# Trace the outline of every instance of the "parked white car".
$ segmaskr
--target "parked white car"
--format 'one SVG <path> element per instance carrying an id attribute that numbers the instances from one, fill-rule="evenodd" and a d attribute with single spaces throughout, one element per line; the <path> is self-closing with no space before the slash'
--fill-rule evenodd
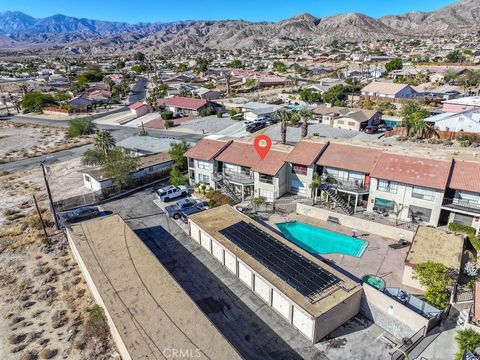
<path id="1" fill-rule="evenodd" d="M 175 186 L 171 185 L 166 187 L 162 188 L 156 190 L 155 195 L 156 197 L 162 201 L 167 202 L 168 202 L 173 199 L 180 197 L 185 196 L 189 193 L 186 187 L 181 185 L 182 186 Z"/>

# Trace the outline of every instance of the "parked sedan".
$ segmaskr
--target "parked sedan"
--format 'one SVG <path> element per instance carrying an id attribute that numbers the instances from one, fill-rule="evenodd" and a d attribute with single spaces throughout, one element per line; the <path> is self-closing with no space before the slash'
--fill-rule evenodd
<path id="1" fill-rule="evenodd" d="M 267 125 L 263 124 L 253 124 L 246 127 L 246 131 L 250 133 L 253 133 L 265 127 Z"/>
<path id="2" fill-rule="evenodd" d="M 375 134 L 378 130 L 379 129 L 375 126 L 369 126 L 365 127 L 363 131 L 367 134 Z"/>
<path id="3" fill-rule="evenodd" d="M 99 212 L 100 212 L 98 207 L 92 206 L 84 206 L 63 214 L 63 218 L 66 223 L 72 223 L 76 222 L 93 218 L 97 216 L 98 216 Z"/>

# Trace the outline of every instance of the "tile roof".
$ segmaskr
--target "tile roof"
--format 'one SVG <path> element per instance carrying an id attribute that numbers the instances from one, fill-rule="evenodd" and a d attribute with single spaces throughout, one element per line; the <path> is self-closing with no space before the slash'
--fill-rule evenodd
<path id="1" fill-rule="evenodd" d="M 217 156 L 222 150 L 228 146 L 232 142 L 221 141 L 209 139 L 202 139 L 202 140 L 189 149 L 184 155 L 186 157 L 192 158 L 194 159 L 207 161 L 211 160 Z"/>
<path id="2" fill-rule="evenodd" d="M 288 156 L 285 161 L 296 164 L 309 166 L 318 159 L 319 155 L 326 146 L 324 143 L 320 143 L 311 141 L 306 141 L 304 140 L 299 142 Z"/>
<path id="3" fill-rule="evenodd" d="M 389 153 L 382 153 L 371 173 L 371 177 L 382 179 L 389 180 L 412 185 L 416 185 L 436 189 L 445 189 L 449 178 L 451 166 L 451 162 L 427 159 L 423 158 L 400 155 Z"/>
<path id="4" fill-rule="evenodd" d="M 238 142 L 233 142 L 214 159 L 224 162 L 241 166 L 249 167 L 253 167 L 260 159 L 260 158 L 253 145 L 248 143 Z"/>
<path id="5" fill-rule="evenodd" d="M 262 161 L 261 159 L 252 167 L 252 171 L 258 172 L 264 174 L 271 175 L 273 176 L 277 174 L 284 165 L 286 159 L 289 154 L 288 152 L 279 151 L 275 150 L 270 150 L 267 156 Z"/>
<path id="6" fill-rule="evenodd" d="M 451 178 L 450 177 L 449 187 L 453 189 L 469 191 L 476 192 L 480 193 L 480 163 L 463 161 L 458 160 L 454 160 Z"/>
<path id="7" fill-rule="evenodd" d="M 371 172 L 374 167 L 376 162 L 382 153 L 382 151 L 380 150 L 363 147 L 334 143 L 330 143 L 326 148 L 317 162 L 318 165 L 360 172 L 367 174 Z"/>
<path id="8" fill-rule="evenodd" d="M 176 96 L 178 97 L 166 98 L 158 99 L 156 104 L 159 106 L 163 105 L 165 106 L 169 106 L 194 110 L 198 110 L 204 106 L 209 102 L 203 99 L 198 99 Z"/>
<path id="9" fill-rule="evenodd" d="M 129 106 L 130 109 L 135 110 L 147 105 L 142 102 L 137 102 L 135 103 L 134 103 L 130 105 Z"/>
<path id="10" fill-rule="evenodd" d="M 361 91 L 364 92 L 384 94 L 391 95 L 395 95 L 407 87 L 409 87 L 409 85 L 405 84 L 400 84 L 388 82 L 382 82 L 374 81 L 369 84 L 363 88 L 362 89 Z"/>

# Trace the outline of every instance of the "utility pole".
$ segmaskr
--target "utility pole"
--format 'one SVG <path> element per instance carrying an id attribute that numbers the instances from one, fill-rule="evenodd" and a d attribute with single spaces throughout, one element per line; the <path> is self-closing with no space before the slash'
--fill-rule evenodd
<path id="1" fill-rule="evenodd" d="M 33 198 L 36 209 L 41 222 L 42 227 L 44 232 L 46 242 L 47 240 L 48 242 L 48 232 L 47 234 L 45 223 L 43 219 L 42 215 L 38 206 L 37 200 L 35 196 L 35 194 L 32 194 Z"/>
<path id="2" fill-rule="evenodd" d="M 51 212 L 55 222 L 57 230 L 61 230 L 60 229 L 55 208 L 53 201 L 51 192 L 48 181 L 45 166 L 45 161 L 42 161 L 40 164 L 42 168 L 44 180 L 45 182 L 47 192 L 49 199 L 51 210 Z"/>

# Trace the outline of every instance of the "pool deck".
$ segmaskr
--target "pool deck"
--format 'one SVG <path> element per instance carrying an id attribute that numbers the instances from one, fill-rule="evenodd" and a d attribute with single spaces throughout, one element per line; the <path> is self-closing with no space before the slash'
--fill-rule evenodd
<path id="1" fill-rule="evenodd" d="M 418 293 L 418 290 L 402 285 L 402 279 L 404 267 L 404 263 L 408 252 L 408 247 L 395 250 L 388 246 L 398 241 L 371 234 L 359 234 L 358 238 L 367 241 L 368 245 L 361 257 L 356 257 L 344 254 L 329 254 L 321 255 L 322 258 L 327 259 L 338 270 L 342 269 L 359 279 L 368 274 L 376 275 L 384 279 L 387 287 L 398 287 L 411 293 Z M 282 234 L 276 226 L 277 223 L 289 221 L 298 221 L 349 236 L 351 236 L 353 229 L 343 226 L 300 215 L 291 214 L 287 216 L 282 216 L 274 214 L 264 223 L 271 229 L 279 234 Z"/>

